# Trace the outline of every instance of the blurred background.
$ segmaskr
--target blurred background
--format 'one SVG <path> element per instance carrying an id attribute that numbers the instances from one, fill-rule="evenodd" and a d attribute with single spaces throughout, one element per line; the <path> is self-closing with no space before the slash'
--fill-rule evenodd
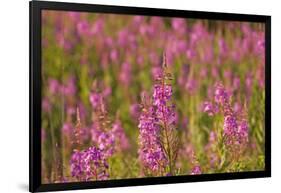
<path id="1" fill-rule="evenodd" d="M 50 183 L 64 181 L 75 181 L 70 172 L 70 158 L 73 151 L 72 143 L 77 119 L 77 109 L 79 109 L 83 136 L 82 145 L 85 149 L 93 145 L 93 105 L 90 97 L 96 92 L 100 93 L 105 99 L 109 119 L 114 123 L 119 122 L 124 132 L 123 137 L 128 143 L 108 160 L 110 166 L 109 171 L 111 179 L 141 177 L 140 164 L 138 160 L 138 119 L 141 111 L 140 106 L 142 92 L 147 92 L 151 94 L 155 78 L 161 70 L 162 54 L 165 50 L 167 60 L 167 64 L 172 75 L 173 99 L 176 106 L 177 118 L 177 129 L 180 134 L 181 145 L 180 154 L 177 165 L 179 169 L 178 175 L 190 174 L 192 165 L 200 165 L 202 172 L 207 173 L 258 170 L 263 170 L 264 166 L 264 34 L 264 25 L 257 23 L 234 22 L 139 16 L 53 11 L 43 11 L 42 60 L 42 79 L 43 83 L 42 92 L 43 96 L 42 103 L 42 164 L 43 168 L 42 175 L 43 183 Z M 241 160 L 234 166 L 228 163 L 227 158 L 223 158 L 224 150 L 219 144 L 213 143 L 211 154 L 205 150 L 209 145 L 211 133 L 221 134 L 223 126 L 222 116 L 209 116 L 203 111 L 204 103 L 210 100 L 214 86 L 218 82 L 223 84 L 231 95 L 231 101 L 234 111 L 238 114 L 242 111 L 249 124 L 249 142 Z M 217 164 L 212 164 L 209 156 L 213 154 L 218 156 Z"/>

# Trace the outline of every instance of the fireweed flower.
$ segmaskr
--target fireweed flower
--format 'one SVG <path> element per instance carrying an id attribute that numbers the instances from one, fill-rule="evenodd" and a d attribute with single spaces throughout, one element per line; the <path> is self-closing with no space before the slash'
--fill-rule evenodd
<path id="1" fill-rule="evenodd" d="M 82 159 L 83 153 L 79 152 L 80 151 L 76 151 L 72 154 L 70 162 L 71 168 L 71 174 L 72 176 L 77 178 L 78 180 L 82 180 L 82 179 L 84 176 L 84 172 L 85 168 L 83 163 L 82 165 L 83 160 Z"/>
<path id="2" fill-rule="evenodd" d="M 172 26 L 173 30 L 174 30 L 178 33 L 182 35 L 186 34 L 187 29 L 186 20 L 184 19 L 179 18 L 176 18 L 172 19 Z"/>
<path id="3" fill-rule="evenodd" d="M 194 146 L 190 143 L 185 143 L 181 148 L 179 153 L 180 159 L 178 161 L 183 159 L 189 164 L 190 170 L 187 172 L 190 173 L 191 175 L 202 174 L 200 164 L 198 160 L 196 155 Z M 177 165 L 180 166 L 183 164 L 177 161 Z"/>
<path id="4" fill-rule="evenodd" d="M 186 57 L 190 60 L 192 60 L 194 57 L 195 59 L 196 53 L 195 51 L 191 49 L 187 49 L 185 53 Z"/>
<path id="5" fill-rule="evenodd" d="M 76 92 L 76 81 L 74 77 L 70 77 L 67 81 L 65 85 L 63 86 L 62 90 L 63 94 L 65 94 L 67 96 L 73 96 Z"/>
<path id="6" fill-rule="evenodd" d="M 50 102 L 47 97 L 44 97 L 42 101 L 42 108 L 44 112 L 49 113 L 50 113 L 52 109 L 52 104 L 51 106 Z"/>
<path id="7" fill-rule="evenodd" d="M 50 93 L 53 94 L 59 94 L 61 90 L 60 91 L 61 86 L 58 80 L 50 78 L 48 81 L 48 85 Z"/>
<path id="8" fill-rule="evenodd" d="M 89 35 L 90 26 L 88 22 L 89 21 L 83 20 L 82 20 L 78 22 L 76 28 L 77 26 L 77 32 L 80 37 L 83 37 L 85 34 L 86 36 Z"/>
<path id="9" fill-rule="evenodd" d="M 217 84 L 215 87 L 214 96 L 214 100 L 215 104 L 219 105 L 222 111 L 224 118 L 223 131 L 224 143 L 231 154 L 232 158 L 234 159 L 238 159 L 240 154 L 243 152 L 247 145 L 248 141 L 248 124 L 245 118 L 240 119 L 238 116 L 234 111 L 232 105 L 231 107 L 230 98 L 230 94 L 226 90 L 222 84 Z"/>
<path id="10" fill-rule="evenodd" d="M 64 135 L 65 136 L 70 137 L 72 133 L 74 130 L 74 129 L 71 123 L 65 122 L 62 127 L 62 131 Z"/>
<path id="11" fill-rule="evenodd" d="M 205 153 L 206 151 L 206 156 L 210 165 L 211 168 L 217 168 L 219 166 L 220 160 L 218 149 L 217 147 L 218 139 L 217 135 L 215 131 L 211 131 L 209 134 L 209 140 L 205 147 L 204 146 Z"/>
<path id="12" fill-rule="evenodd" d="M 80 19 L 80 14 L 81 13 L 77 12 L 70 11 L 69 13 L 68 11 L 68 16 L 69 16 L 71 20 L 76 21 Z"/>
<path id="13" fill-rule="evenodd" d="M 87 149 L 82 151 L 76 151 L 72 154 L 70 162 L 71 168 L 71 175 L 77 179 L 79 181 L 84 180 L 82 181 L 97 180 L 105 180 L 109 178 L 108 169 L 108 164 L 102 152 L 99 148 L 93 147 L 91 147 Z"/>
<path id="14" fill-rule="evenodd" d="M 178 84 L 181 86 L 183 86 L 185 83 L 189 73 L 190 69 L 190 65 L 186 64 L 183 64 L 181 68 L 179 76 L 177 80 Z"/>
<path id="15" fill-rule="evenodd" d="M 75 107 L 69 105 L 65 107 L 66 111 L 66 115 L 69 117 L 73 116 L 74 114 L 75 116 L 76 111 Z"/>
<path id="16" fill-rule="evenodd" d="M 151 68 L 151 70 L 152 78 L 155 79 L 161 75 L 162 71 L 161 67 L 159 66 L 155 66 Z"/>
<path id="17" fill-rule="evenodd" d="M 93 108 L 97 108 L 101 102 L 101 99 L 102 97 L 100 93 L 92 92 L 90 95 L 90 102 Z"/>
<path id="18" fill-rule="evenodd" d="M 235 91 L 239 90 L 240 86 L 240 78 L 238 77 L 234 77 L 233 80 L 233 84 L 232 82 L 233 86 L 233 91 Z"/>
<path id="19" fill-rule="evenodd" d="M 219 84 L 218 83 L 215 87 L 214 98 L 215 102 L 222 105 L 228 104 L 229 98 L 230 97 L 228 92 L 225 89 L 223 85 Z"/>
<path id="20" fill-rule="evenodd" d="M 118 51 L 116 49 L 112 49 L 114 50 L 111 50 L 110 54 L 110 58 L 112 61 L 113 62 L 117 62 L 117 61 L 119 58 Z"/>
<path id="21" fill-rule="evenodd" d="M 112 132 L 115 137 L 116 143 L 116 150 L 120 152 L 120 151 L 125 150 L 127 150 L 129 147 L 129 141 L 127 137 L 123 127 L 122 126 L 121 121 L 118 119 L 113 123 L 112 128 Z"/>
<path id="22" fill-rule="evenodd" d="M 216 104 L 212 104 L 211 102 L 206 101 L 205 103 L 204 101 L 202 108 L 203 108 L 203 112 L 208 113 L 209 116 L 211 116 L 215 115 L 218 111 L 219 110 L 217 105 Z"/>
<path id="23" fill-rule="evenodd" d="M 225 57 L 226 56 L 228 52 L 228 48 L 226 43 L 224 39 L 222 38 L 221 37 L 218 41 L 219 51 L 220 54 L 219 55 L 223 57 Z"/>
<path id="24" fill-rule="evenodd" d="M 131 103 L 130 110 L 130 114 L 132 118 L 137 119 L 140 115 L 141 109 L 139 105 L 140 104 L 134 103 L 132 105 Z"/>
<path id="25" fill-rule="evenodd" d="M 74 43 L 68 40 L 70 39 L 67 39 L 67 30 L 59 29 L 62 27 L 58 27 L 58 28 L 55 33 L 55 36 L 58 46 L 63 49 L 63 50 L 67 52 L 71 51 L 74 46 Z"/>
<path id="26" fill-rule="evenodd" d="M 181 122 L 181 127 L 180 125 L 181 130 L 185 130 L 188 129 L 189 121 L 188 117 L 187 116 L 183 116 L 185 117 L 182 117 Z"/>
<path id="27" fill-rule="evenodd" d="M 191 78 L 189 78 L 186 83 L 185 86 L 186 91 L 190 94 L 194 94 L 196 92 L 198 85 L 197 81 L 195 79 Z"/>
<path id="28" fill-rule="evenodd" d="M 103 103 L 104 103 L 104 99 L 110 95 L 111 95 L 112 91 L 111 87 L 106 87 L 102 85 L 99 85 L 99 83 L 95 81 L 94 80 L 92 87 L 93 87 L 89 97 L 89 99 L 94 111 L 100 110 Z M 98 87 L 102 87 L 103 88 L 101 91 L 97 91 L 99 90 Z"/>
<path id="29" fill-rule="evenodd" d="M 115 139 L 116 139 L 111 129 L 109 121 L 108 122 L 107 118 L 101 118 L 102 115 L 97 115 L 100 117 L 96 119 L 91 129 L 92 140 L 97 147 L 103 151 L 105 157 L 107 158 L 111 156 L 112 156 L 115 151 Z"/>
<path id="30" fill-rule="evenodd" d="M 128 38 L 130 34 L 129 33 L 129 32 L 127 28 L 125 28 L 123 29 L 118 32 L 118 36 L 117 41 L 118 46 L 123 47 L 125 47 L 128 43 Z"/>
<path id="31" fill-rule="evenodd" d="M 167 158 L 161 145 L 160 140 L 160 129 L 159 125 L 156 124 L 157 119 L 155 115 L 155 110 L 153 106 L 148 105 L 146 100 L 148 99 L 143 96 L 143 102 L 144 106 L 143 107 L 142 112 L 139 118 L 139 151 L 138 149 L 139 158 L 141 162 L 144 167 L 145 172 L 150 173 L 157 175 L 161 174 L 164 172 L 165 168 L 167 165 Z"/>
<path id="32" fill-rule="evenodd" d="M 124 62 L 121 67 L 121 71 L 119 77 L 120 82 L 124 85 L 127 86 L 129 86 L 131 81 L 132 76 L 131 78 L 131 76 L 132 72 L 131 74 L 132 69 L 131 68 L 131 64 L 127 62 Z"/>
<path id="33" fill-rule="evenodd" d="M 154 68 L 155 66 L 161 68 L 160 64 L 159 66 L 160 60 L 160 59 L 157 54 L 158 53 L 152 52 L 150 53 L 149 54 L 149 59 L 152 64 L 153 64 Z"/>
<path id="34" fill-rule="evenodd" d="M 179 85 L 183 88 L 184 88 L 185 91 L 190 94 L 194 94 L 197 91 L 198 87 L 198 83 L 190 74 L 190 65 L 188 64 L 184 64 L 181 69 L 181 71 L 180 73 L 177 81 Z"/>
<path id="35" fill-rule="evenodd" d="M 106 87 L 103 89 L 102 96 L 105 98 L 111 95 L 112 91 L 111 87 Z"/>
<path id="36" fill-rule="evenodd" d="M 207 44 L 205 48 L 204 55 L 202 57 L 202 61 L 206 63 L 211 63 L 213 61 L 214 57 L 214 52 L 213 48 L 211 44 Z"/>
<path id="37" fill-rule="evenodd" d="M 197 165 L 193 167 L 191 173 L 191 175 L 197 175 L 202 174 L 201 167 L 198 165 Z"/>
<path id="38" fill-rule="evenodd" d="M 82 127 L 79 110 L 77 107 L 76 120 L 77 118 L 76 124 L 74 130 L 74 138 L 72 143 L 74 148 L 73 153 L 70 160 L 71 175 L 79 181 L 98 180 L 104 180 L 109 178 L 108 169 L 108 165 L 106 159 L 108 155 L 104 144 L 108 144 L 108 138 L 103 134 L 99 135 L 98 141 L 99 147 L 94 146 L 89 148 L 85 150 L 81 150 L 82 142 L 81 138 L 83 133 L 82 132 Z"/>
<path id="39" fill-rule="evenodd" d="M 93 109 L 93 123 L 91 129 L 92 140 L 97 147 L 103 151 L 105 157 L 107 158 L 111 156 L 112 156 L 115 151 L 115 136 L 112 130 L 112 125 L 107 112 L 106 109 L 105 104 L 104 97 L 102 92 L 93 91 L 90 95 L 90 101 L 92 105 Z M 96 81 L 93 85 L 94 89 L 98 90 L 96 89 L 97 85 Z"/>
<path id="40" fill-rule="evenodd" d="M 97 35 L 102 33 L 103 31 L 104 25 L 104 21 L 101 17 L 100 19 L 97 19 L 96 21 L 92 26 L 90 30 L 90 34 L 93 35 Z"/>
<path id="41" fill-rule="evenodd" d="M 109 132 L 100 132 L 96 141 L 98 145 L 98 146 L 103 152 L 106 158 L 107 158 L 113 155 L 113 154 L 115 150 L 115 137 L 111 131 Z"/>
<path id="42" fill-rule="evenodd" d="M 200 71 L 200 77 L 203 78 L 207 76 L 208 76 L 208 69 L 206 67 L 202 67 L 202 69 Z"/>
<path id="43" fill-rule="evenodd" d="M 174 174 L 174 168 L 178 153 L 178 146 L 176 128 L 176 120 L 175 105 L 171 103 L 172 91 L 172 86 L 167 82 L 172 79 L 171 74 L 167 72 L 166 59 L 164 54 L 163 63 L 163 68 L 161 74 L 157 77 L 156 82 L 154 85 L 152 101 L 147 100 L 147 98 L 143 96 L 143 110 L 140 116 L 139 121 L 139 127 L 140 131 L 139 142 L 140 147 L 139 151 L 139 155 L 140 159 L 144 166 L 148 168 L 157 175 L 162 174 L 168 169 L 168 173 Z"/>
<path id="44" fill-rule="evenodd" d="M 216 81 L 219 76 L 219 70 L 217 66 L 213 66 L 211 69 L 211 73 L 212 79 L 213 77 Z"/>

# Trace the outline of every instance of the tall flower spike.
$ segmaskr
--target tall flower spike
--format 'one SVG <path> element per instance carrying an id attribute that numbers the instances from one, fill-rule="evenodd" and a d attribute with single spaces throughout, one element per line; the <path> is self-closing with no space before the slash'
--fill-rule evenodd
<path id="1" fill-rule="evenodd" d="M 76 113 L 76 123 L 74 133 L 74 141 L 73 139 L 74 150 L 79 150 L 79 149 L 81 145 L 81 123 L 79 109 L 77 106 Z"/>
<path id="2" fill-rule="evenodd" d="M 224 117 L 223 131 L 224 143 L 229 151 L 232 158 L 230 159 L 239 159 L 239 157 L 244 150 L 247 146 L 248 140 L 248 125 L 247 121 L 243 118 L 245 116 L 242 116 L 242 119 L 234 113 L 233 108 L 230 101 L 230 95 L 222 84 L 216 84 L 215 86 L 214 97 L 214 104 L 212 105 L 216 105 L 220 106 L 222 113 Z"/>
<path id="3" fill-rule="evenodd" d="M 146 175 L 162 175 L 165 171 L 167 164 L 167 159 L 163 150 L 160 143 L 160 127 L 156 124 L 156 120 L 154 107 L 150 104 L 148 100 L 143 93 L 142 98 L 143 102 L 142 106 L 142 110 L 141 114 L 139 118 L 139 126 L 138 124 L 139 130 L 139 151 L 138 149 L 139 158 L 143 166 L 143 169 Z"/>
<path id="4" fill-rule="evenodd" d="M 169 166 L 168 166 L 170 174 L 174 174 L 175 160 L 176 162 L 178 151 L 178 146 L 179 146 L 177 137 L 176 124 L 176 119 L 175 106 L 172 102 L 172 85 L 168 81 L 172 81 L 172 75 L 168 72 L 166 60 L 166 55 L 164 51 L 163 56 L 163 62 L 162 67 L 163 65 L 162 74 L 159 79 L 160 81 L 154 85 L 153 99 L 153 103 L 156 109 L 156 114 L 158 122 L 161 128 L 161 133 L 162 137 L 161 140 L 161 144 L 165 152 L 168 159 Z"/>
<path id="5" fill-rule="evenodd" d="M 128 149 L 130 145 L 129 140 L 126 134 L 121 121 L 119 116 L 119 112 L 116 113 L 116 118 L 113 124 L 112 125 L 112 134 L 114 135 L 115 141 L 115 147 L 116 151 L 122 152 L 120 151 L 126 150 Z"/>
<path id="6" fill-rule="evenodd" d="M 104 156 L 107 158 L 111 156 L 115 151 L 115 138 L 114 134 L 112 130 L 112 124 L 107 111 L 105 102 L 104 98 L 100 92 L 95 92 L 98 90 L 98 86 L 97 82 L 93 82 L 93 88 L 94 92 L 92 92 L 92 96 L 94 96 L 95 95 L 99 97 L 94 106 L 92 102 L 93 110 L 93 126 L 91 132 L 92 135 L 92 139 L 94 143 L 99 149 L 103 151 Z M 90 100 L 91 102 L 91 98 L 90 96 Z"/>
<path id="7" fill-rule="evenodd" d="M 163 58 L 162 67 L 163 69 L 167 68 L 166 58 L 166 54 L 164 50 L 163 52 Z"/>
<path id="8" fill-rule="evenodd" d="M 153 90 L 153 94 L 151 102 L 142 95 L 143 109 L 139 121 L 140 136 L 139 138 L 140 148 L 139 153 L 141 161 L 147 168 L 147 165 L 152 165 L 152 172 L 155 167 L 159 170 L 163 172 L 164 171 L 172 175 L 175 173 L 175 164 L 177 157 L 178 151 L 178 147 L 177 132 L 175 127 L 176 121 L 175 105 L 171 103 L 172 92 L 172 88 L 171 84 L 167 82 L 172 79 L 171 74 L 167 72 L 167 68 L 165 52 L 163 55 L 162 70 L 156 79 Z M 157 158 L 162 160 L 161 164 L 158 163 Z M 147 150 L 147 144 L 152 145 Z M 161 175 L 161 172 L 157 171 L 159 173 L 155 175 Z M 151 160 L 156 160 L 156 164 Z"/>

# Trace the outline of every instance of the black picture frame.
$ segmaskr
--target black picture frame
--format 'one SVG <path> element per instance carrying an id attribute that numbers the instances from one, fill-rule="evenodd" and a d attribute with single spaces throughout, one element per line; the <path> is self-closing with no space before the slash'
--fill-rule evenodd
<path id="1" fill-rule="evenodd" d="M 30 69 L 29 84 L 30 88 L 29 105 L 29 138 L 29 192 L 46 191 L 73 190 L 79 189 L 100 188 L 147 185 L 190 182 L 208 181 L 267 177 L 271 177 L 271 16 L 261 15 L 253 15 L 241 14 L 192 11 L 133 7 L 100 5 L 73 3 L 38 1 L 29 1 L 30 21 Z M 111 180 L 91 182 L 75 182 L 65 183 L 43 184 L 41 182 L 41 105 L 41 54 L 42 50 L 41 45 L 41 14 L 42 10 L 57 10 L 87 12 L 124 14 L 175 17 L 221 20 L 259 22 L 265 23 L 265 91 L 266 95 L 265 104 L 265 171 L 257 171 L 233 173 L 204 174 L 200 175 L 175 176 L 129 179 Z"/>

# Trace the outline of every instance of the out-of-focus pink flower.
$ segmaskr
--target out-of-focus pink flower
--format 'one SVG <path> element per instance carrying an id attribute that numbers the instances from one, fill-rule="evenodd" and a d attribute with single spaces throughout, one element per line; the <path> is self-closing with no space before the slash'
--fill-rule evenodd
<path id="1" fill-rule="evenodd" d="M 76 28 L 77 26 L 77 32 L 80 37 L 86 36 L 90 35 L 90 26 L 87 20 L 82 20 L 78 22 Z"/>
<path id="2" fill-rule="evenodd" d="M 95 35 L 101 34 L 103 30 L 104 26 L 104 20 L 102 19 L 98 19 L 92 26 L 90 30 L 90 34 Z"/>
<path id="3" fill-rule="evenodd" d="M 124 86 L 128 86 L 130 85 L 132 72 L 131 71 L 131 64 L 127 62 L 124 62 L 121 67 L 121 71 L 119 77 L 120 81 Z"/>
<path id="4" fill-rule="evenodd" d="M 154 66 L 156 67 L 152 67 L 151 70 L 152 75 L 153 79 L 154 80 L 155 80 L 161 75 L 162 71 L 160 66 Z"/>
<path id="5" fill-rule="evenodd" d="M 117 61 L 119 57 L 118 58 L 118 53 L 116 49 L 112 49 L 114 50 L 111 50 L 110 54 L 110 58 L 113 62 L 117 62 Z"/>
<path id="6" fill-rule="evenodd" d="M 100 93 L 99 93 L 94 92 L 90 94 L 90 101 L 93 108 L 97 108 L 100 104 L 102 99 L 102 97 Z"/>
<path id="7" fill-rule="evenodd" d="M 235 90 L 235 91 L 239 89 L 240 87 L 240 78 L 238 77 L 234 77 L 233 82 L 233 90 Z"/>
<path id="8" fill-rule="evenodd" d="M 212 116 L 216 114 L 217 112 L 218 114 L 219 108 L 216 104 L 212 104 L 212 103 L 206 101 L 206 102 L 203 103 L 203 112 L 207 113 L 209 116 Z"/>
<path id="9" fill-rule="evenodd" d="M 137 58 L 137 63 L 139 66 L 143 66 L 144 64 L 144 57 L 140 55 L 138 55 Z"/>
<path id="10" fill-rule="evenodd" d="M 44 97 L 42 101 L 42 107 L 43 111 L 49 113 L 50 112 L 52 107 L 47 97 Z"/>
<path id="11" fill-rule="evenodd" d="M 64 85 L 62 89 L 63 89 L 62 91 L 64 95 L 68 96 L 72 96 L 76 94 L 76 81 L 74 77 L 70 77 L 67 81 L 65 85 Z"/>
<path id="12" fill-rule="evenodd" d="M 185 85 L 185 87 L 186 91 L 190 94 L 194 94 L 196 92 L 198 85 L 197 81 L 194 79 L 190 79 L 192 78 L 188 79 Z"/>
<path id="13" fill-rule="evenodd" d="M 124 130 L 124 128 L 123 128 L 120 120 L 116 120 L 113 124 L 112 128 L 112 132 L 115 137 L 116 141 L 116 150 L 118 151 L 122 151 L 127 150 L 130 146 L 128 138 Z"/>
<path id="14" fill-rule="evenodd" d="M 58 46 L 62 48 L 66 51 L 68 51 L 72 49 L 73 47 L 73 43 L 72 43 L 67 39 L 66 38 L 63 32 L 57 32 L 56 37 L 58 45 Z"/>
<path id="15" fill-rule="evenodd" d="M 105 87 L 102 92 L 102 95 L 105 99 L 106 98 L 111 95 L 112 91 L 111 87 L 107 86 L 109 87 Z"/>
<path id="16" fill-rule="evenodd" d="M 65 122 L 62 127 L 62 131 L 64 135 L 69 136 L 73 133 L 74 129 L 73 125 L 71 123 Z"/>
<path id="17" fill-rule="evenodd" d="M 126 28 L 121 30 L 118 32 L 118 37 L 117 42 L 120 47 L 124 47 L 128 45 L 128 41 L 129 33 L 127 29 Z"/>
<path id="18" fill-rule="evenodd" d="M 208 73 L 208 69 L 206 67 L 202 67 L 200 71 L 200 75 L 203 79 L 204 78 L 206 77 Z"/>
<path id="19" fill-rule="evenodd" d="M 76 114 L 76 108 L 71 106 L 67 106 L 66 109 L 67 115 L 69 115 L 69 117 L 70 117 Z"/>
<path id="20" fill-rule="evenodd" d="M 187 49 L 186 51 L 186 55 L 187 59 L 191 60 L 196 56 L 196 52 L 191 49 Z"/>
<path id="21" fill-rule="evenodd" d="M 230 96 L 228 92 L 225 89 L 222 84 L 217 84 L 215 87 L 214 98 L 215 102 L 219 104 L 224 104 L 224 103 L 229 101 Z"/>
<path id="22" fill-rule="evenodd" d="M 213 66 L 211 70 L 211 74 L 212 76 L 215 80 L 218 79 L 219 75 L 219 71 L 217 67 L 215 66 Z"/>
<path id="23" fill-rule="evenodd" d="M 76 22 L 78 19 L 79 21 L 80 15 L 80 13 L 78 12 L 77 12 L 72 11 L 68 12 L 68 14 L 72 20 Z"/>
<path id="24" fill-rule="evenodd" d="M 202 174 L 201 167 L 198 165 L 197 165 L 193 167 L 191 173 L 193 175 L 197 175 Z"/>
<path id="25" fill-rule="evenodd" d="M 187 31 L 187 28 L 186 19 L 179 18 L 176 18 L 172 19 L 172 27 L 175 32 L 181 35 L 185 35 Z"/>
<path id="26" fill-rule="evenodd" d="M 130 114 L 134 119 L 138 118 L 141 112 L 141 109 L 139 104 L 135 103 L 133 104 L 131 104 L 130 109 Z"/>
<path id="27" fill-rule="evenodd" d="M 61 87 L 59 81 L 55 79 L 50 78 L 48 81 L 48 85 L 50 93 L 53 94 L 59 94 L 61 90 L 60 89 Z"/>
<path id="28" fill-rule="evenodd" d="M 218 41 L 219 49 L 219 55 L 222 57 L 226 57 L 226 56 L 228 52 L 228 48 L 224 39 L 222 38 L 221 37 Z"/>
<path id="29" fill-rule="evenodd" d="M 153 52 L 150 52 L 149 55 L 149 59 L 153 66 L 159 66 L 160 64 L 160 59 L 157 53 Z"/>

